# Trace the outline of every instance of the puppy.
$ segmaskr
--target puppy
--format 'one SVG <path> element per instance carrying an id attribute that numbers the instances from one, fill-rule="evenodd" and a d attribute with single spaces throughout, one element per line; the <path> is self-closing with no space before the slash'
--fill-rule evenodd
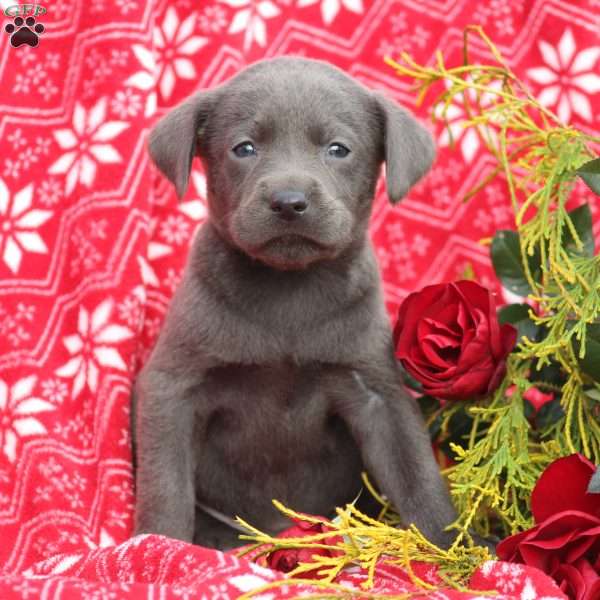
<path id="1" fill-rule="evenodd" d="M 207 173 L 209 217 L 193 243 L 182 282 L 176 292 L 154 351 L 135 384 L 136 488 L 136 533 L 153 532 L 221 549 L 239 545 L 238 532 L 229 524 L 235 514 L 273 535 L 290 524 L 272 507 L 272 498 L 306 513 L 329 515 L 335 507 L 355 500 L 361 489 L 360 471 L 365 470 L 393 503 L 406 524 L 415 523 L 433 542 L 447 547 L 453 536 L 444 530 L 456 517 L 415 402 L 403 391 L 374 252 L 367 231 L 373 196 L 382 162 L 386 161 L 387 191 L 391 202 L 399 201 L 430 167 L 435 153 L 430 135 L 408 112 L 324 62 L 288 57 L 258 62 L 215 89 L 198 92 L 159 121 L 150 136 L 149 150 L 155 164 L 183 196 L 194 156 L 199 156 Z"/>

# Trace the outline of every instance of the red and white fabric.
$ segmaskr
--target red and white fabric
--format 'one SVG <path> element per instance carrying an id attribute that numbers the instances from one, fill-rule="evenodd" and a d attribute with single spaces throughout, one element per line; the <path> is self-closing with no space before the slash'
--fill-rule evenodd
<path id="1" fill-rule="evenodd" d="M 3 26 L 13 19 L 3 15 L 0 48 L 0 532 L 0 598 L 231 598 L 281 576 L 227 555 L 154 536 L 131 539 L 133 503 L 129 424 L 129 394 L 132 380 L 152 346 L 179 278 L 193 234 L 205 216 L 205 178 L 196 164 L 187 196 L 178 204 L 171 187 L 151 166 L 145 147 L 146 133 L 159 115 L 197 89 L 216 85 L 257 59 L 290 53 L 331 61 L 370 87 L 384 89 L 403 104 L 414 106 L 409 82 L 398 79 L 382 59 L 406 49 L 420 62 L 432 62 L 438 48 L 451 62 L 460 60 L 464 25 L 481 23 L 519 76 L 529 82 L 536 96 L 566 120 L 591 133 L 600 129 L 599 0 L 488 0 L 429 0 L 397 2 L 382 0 L 48 0 L 37 21 L 45 26 L 38 47 L 12 47 Z M 432 172 L 393 210 L 380 184 L 370 229 L 378 252 L 390 314 L 407 293 L 431 283 L 456 279 L 470 265 L 481 283 L 497 289 L 486 247 L 478 243 L 499 228 L 512 227 L 511 211 L 502 182 L 495 182 L 466 205 L 460 198 L 494 166 L 474 136 L 454 125 L 455 149 L 440 125 L 434 129 L 441 150 Z M 506 600 L 564 597 L 543 574 L 518 565 L 487 564 L 475 578 L 474 587 L 498 590 Z M 405 574 L 382 565 L 376 589 L 396 594 L 409 588 Z M 292 596 L 300 590 L 289 587 L 265 592 L 261 598 Z M 598 234 L 598 202 L 580 186 L 575 193 L 592 204 Z M 432 599 L 474 597 L 448 591 L 431 594 Z M 472 61 L 491 59 L 480 45 L 471 52 Z M 364 572 L 344 574 L 344 580 L 360 581 Z M 450 110 L 453 120 L 461 116 L 461 105 Z M 17 2 L 0 0 L 2 10 Z"/>

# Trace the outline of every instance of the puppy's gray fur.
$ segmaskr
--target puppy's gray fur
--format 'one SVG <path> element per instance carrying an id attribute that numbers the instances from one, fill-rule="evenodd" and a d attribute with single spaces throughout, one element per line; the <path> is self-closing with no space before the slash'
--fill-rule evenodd
<path id="1" fill-rule="evenodd" d="M 388 195 L 396 203 L 429 168 L 435 154 L 430 136 L 405 110 L 324 62 L 286 57 L 256 63 L 218 88 L 198 93 L 163 117 L 150 136 L 150 154 L 161 171 L 173 182 L 180 197 L 186 190 L 193 156 L 200 156 L 207 174 L 209 217 L 195 239 L 181 285 L 176 292 L 155 349 L 136 381 L 137 504 L 136 532 L 153 532 L 222 549 L 239 544 L 236 532 L 197 507 L 197 501 L 227 515 L 239 515 L 259 528 L 274 533 L 288 525 L 271 504 L 273 497 L 304 513 L 329 515 L 334 507 L 353 500 L 361 488 L 360 473 L 364 468 L 399 510 L 404 521 L 415 524 L 435 542 L 447 546 L 452 536 L 443 530 L 456 516 L 439 473 L 418 408 L 402 388 L 374 252 L 366 231 L 381 163 L 386 162 Z M 310 205 L 300 217 L 287 222 L 269 207 L 274 194 L 288 189 L 303 193 Z M 255 144 L 256 155 L 239 158 L 231 150 L 246 139 Z M 331 156 L 326 149 L 336 141 L 352 150 L 346 158 Z"/>

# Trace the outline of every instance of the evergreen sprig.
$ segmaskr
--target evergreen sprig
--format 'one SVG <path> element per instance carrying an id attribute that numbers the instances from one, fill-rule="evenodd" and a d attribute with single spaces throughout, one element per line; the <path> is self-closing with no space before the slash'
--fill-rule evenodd
<path id="1" fill-rule="evenodd" d="M 460 97 L 466 113 L 462 126 L 473 129 L 498 164 L 467 196 L 466 201 L 500 174 L 504 176 L 515 217 L 516 232 L 498 232 L 492 243 L 492 256 L 496 272 L 510 290 L 528 296 L 531 304 L 539 308 L 529 310 L 529 319 L 537 334 L 533 339 L 523 334 L 516 351 L 509 358 L 506 378 L 492 398 L 465 407 L 472 418 L 471 431 L 462 444 L 452 444 L 459 464 L 447 471 L 460 516 L 456 526 L 463 531 L 474 526 L 483 533 L 511 533 L 531 526 L 530 493 L 542 470 L 557 456 L 580 452 L 596 463 L 600 463 L 600 415 L 595 382 L 600 380 L 600 257 L 595 255 L 590 212 L 587 204 L 569 213 L 566 204 L 580 171 L 588 169 L 590 179 L 598 176 L 598 168 L 589 169 L 595 155 L 593 149 L 600 139 L 561 123 L 558 117 L 537 101 L 508 66 L 482 28 L 473 25 L 465 30 L 462 66 L 448 67 L 439 51 L 434 67 L 419 65 L 405 52 L 398 61 L 385 59 L 401 76 L 414 79 L 419 104 L 435 87 L 443 87 L 433 102 L 433 116 L 447 122 L 447 110 Z M 532 428 L 522 395 L 535 382 L 559 393 L 562 415 Z M 497 63 L 491 65 L 469 64 L 469 40 L 474 34 L 483 42 Z M 537 381 L 543 368 L 557 365 L 558 375 L 554 381 Z"/>

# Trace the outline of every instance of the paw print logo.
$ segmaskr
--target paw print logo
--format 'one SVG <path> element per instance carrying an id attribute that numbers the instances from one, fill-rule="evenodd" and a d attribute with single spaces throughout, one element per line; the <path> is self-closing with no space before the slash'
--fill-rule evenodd
<path id="1" fill-rule="evenodd" d="M 14 18 L 13 23 L 6 24 L 5 29 L 6 33 L 11 34 L 10 42 L 13 47 L 18 47 L 25 44 L 35 48 L 39 42 L 39 35 L 43 33 L 45 29 L 43 24 L 37 23 L 36 25 L 36 19 L 32 16 L 30 16 L 25 19 L 19 16 Z"/>

